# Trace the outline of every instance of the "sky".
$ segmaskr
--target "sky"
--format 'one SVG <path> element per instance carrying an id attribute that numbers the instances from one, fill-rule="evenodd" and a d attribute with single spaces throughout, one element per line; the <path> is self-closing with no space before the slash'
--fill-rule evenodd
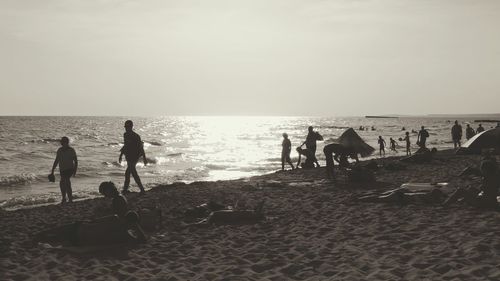
<path id="1" fill-rule="evenodd" d="M 201 1 L 133 0 L 0 0 L 0 115 L 117 115 L 121 116 L 186 115 L 221 115 L 352 116 L 387 114 L 499 113 L 500 99 L 500 0 L 303 0 Z"/>

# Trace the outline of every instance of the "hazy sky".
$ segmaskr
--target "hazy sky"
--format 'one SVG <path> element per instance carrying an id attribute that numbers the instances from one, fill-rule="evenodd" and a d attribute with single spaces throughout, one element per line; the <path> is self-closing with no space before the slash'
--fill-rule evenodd
<path id="1" fill-rule="evenodd" d="M 500 1 L 466 0 L 380 0 L 376 1 L 350 0 L 325 1 L 313 0 L 192 1 L 142 0 L 0 0 L 0 115 L 220 115 L 231 114 L 254 115 L 314 115 L 335 116 L 375 114 L 478 113 L 500 113 Z"/>

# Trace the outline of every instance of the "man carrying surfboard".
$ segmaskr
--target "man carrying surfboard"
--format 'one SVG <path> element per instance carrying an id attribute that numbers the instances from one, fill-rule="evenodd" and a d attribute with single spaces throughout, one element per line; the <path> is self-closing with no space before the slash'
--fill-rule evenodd
<path id="1" fill-rule="evenodd" d="M 132 175 L 136 183 L 139 186 L 141 194 L 145 192 L 145 191 L 140 178 L 136 169 L 136 165 L 142 155 L 145 166 L 147 164 L 147 160 L 141 138 L 138 134 L 133 131 L 133 123 L 130 119 L 125 122 L 124 144 L 121 150 L 120 149 L 119 163 L 121 163 L 123 154 L 125 156 L 127 163 L 127 168 L 125 174 L 125 180 L 123 189 L 122 193 L 130 192 L 128 190 L 130 182 L 130 175 Z"/>

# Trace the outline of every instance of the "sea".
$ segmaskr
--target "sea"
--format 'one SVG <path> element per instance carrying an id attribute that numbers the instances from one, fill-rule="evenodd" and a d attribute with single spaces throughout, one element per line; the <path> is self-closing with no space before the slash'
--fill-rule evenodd
<path id="1" fill-rule="evenodd" d="M 377 137 L 382 135 L 388 144 L 389 138 L 400 139 L 406 131 L 417 131 L 424 125 L 430 134 L 428 145 L 439 150 L 452 147 L 450 129 L 455 119 L 463 124 L 469 123 L 476 129 L 475 116 L 439 116 L 380 118 L 350 117 L 287 117 L 265 116 L 180 116 L 158 117 L 20 117 L 0 116 L 0 208 L 13 209 L 60 203 L 59 181 L 49 182 L 47 178 L 52 166 L 61 136 L 69 137 L 71 146 L 77 151 L 79 165 L 77 176 L 71 179 L 75 201 L 98 196 L 98 185 L 104 181 L 113 181 L 119 186 L 123 185 L 126 162 L 118 162 L 119 152 L 123 144 L 124 121 L 131 118 L 134 122 L 134 130 L 142 136 L 149 165 L 137 164 L 138 171 L 147 189 L 159 184 L 178 182 L 209 181 L 243 178 L 274 172 L 281 169 L 280 161 L 282 134 L 287 132 L 294 148 L 305 140 L 308 126 L 312 126 L 328 141 L 339 137 L 347 128 L 352 127 L 368 143 L 377 149 Z M 387 151 L 387 156 L 404 155 L 403 141 L 399 141 L 400 147 L 397 152 Z M 324 157 L 321 152 L 324 144 L 321 140 L 318 144 L 317 155 L 320 163 L 324 163 Z M 482 123 L 486 129 L 496 126 L 496 123 Z M 416 133 L 410 133 L 415 151 Z M 296 162 L 298 155 L 292 149 L 292 160 Z M 132 180 L 131 190 L 139 191 Z M 489 118 L 500 119 L 500 115 Z M 376 153 L 370 157 L 379 157 Z M 368 129 L 359 130 L 361 126 Z"/>

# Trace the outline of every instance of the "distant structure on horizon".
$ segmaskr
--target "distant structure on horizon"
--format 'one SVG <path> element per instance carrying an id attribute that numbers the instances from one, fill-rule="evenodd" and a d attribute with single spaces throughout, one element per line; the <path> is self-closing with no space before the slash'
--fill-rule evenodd
<path id="1" fill-rule="evenodd" d="M 365 116 L 365 118 L 392 118 L 396 119 L 400 117 L 394 116 Z"/>

